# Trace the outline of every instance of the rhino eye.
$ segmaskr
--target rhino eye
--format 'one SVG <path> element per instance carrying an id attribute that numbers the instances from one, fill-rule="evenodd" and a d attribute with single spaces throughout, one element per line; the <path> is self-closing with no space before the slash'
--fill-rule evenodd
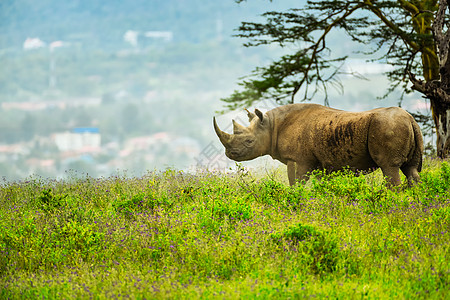
<path id="1" fill-rule="evenodd" d="M 246 139 L 245 142 L 246 145 L 252 145 L 254 141 L 255 140 L 250 139 Z"/>

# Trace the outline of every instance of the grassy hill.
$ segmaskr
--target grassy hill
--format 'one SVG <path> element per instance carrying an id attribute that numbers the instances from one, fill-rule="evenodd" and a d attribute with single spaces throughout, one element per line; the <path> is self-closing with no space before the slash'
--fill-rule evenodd
<path id="1" fill-rule="evenodd" d="M 35 178 L 22 182 L 4 182 L 0 190 L 0 298 L 95 298 L 99 299 L 122 298 L 293 298 L 297 297 L 366 298 L 447 298 L 450 293 L 450 191 L 450 166 L 447 162 L 427 161 L 421 174 L 422 182 L 414 187 L 397 190 L 386 190 L 379 171 L 370 175 L 356 177 L 346 172 L 323 175 L 320 181 L 315 175 L 307 184 L 294 187 L 287 186 L 284 171 L 274 171 L 264 175 L 251 174 L 238 165 L 235 172 L 228 174 L 206 172 L 193 175 L 173 170 L 148 174 L 140 178 L 112 177 L 97 179 L 89 178 L 54 181 Z"/>

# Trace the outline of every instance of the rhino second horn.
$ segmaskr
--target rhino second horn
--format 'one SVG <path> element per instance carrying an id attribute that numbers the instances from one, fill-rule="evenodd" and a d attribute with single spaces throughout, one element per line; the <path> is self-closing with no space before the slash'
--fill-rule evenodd
<path id="1" fill-rule="evenodd" d="M 234 120 L 232 120 L 233 124 L 233 132 L 234 134 L 244 132 L 246 128 L 238 123 Z"/>
<path id="2" fill-rule="evenodd" d="M 249 117 L 249 122 L 250 122 L 257 116 L 253 113 L 252 113 L 245 108 L 245 110 L 247 113 L 248 119 Z"/>
<path id="3" fill-rule="evenodd" d="M 221 142 L 225 147 L 228 145 L 231 139 L 231 135 L 225 132 L 221 131 L 216 122 L 215 117 L 213 117 L 213 122 L 215 131 Z"/>

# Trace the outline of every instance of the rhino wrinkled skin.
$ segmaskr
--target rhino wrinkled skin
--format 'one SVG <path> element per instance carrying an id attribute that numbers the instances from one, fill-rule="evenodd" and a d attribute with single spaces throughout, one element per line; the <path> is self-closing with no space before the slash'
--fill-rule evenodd
<path id="1" fill-rule="evenodd" d="M 419 173 L 422 167 L 423 139 L 419 126 L 411 115 L 399 107 L 379 108 L 362 112 L 348 112 L 331 108 L 316 104 L 291 104 L 272 109 L 264 114 L 256 109 L 254 113 L 248 112 L 250 124 L 247 128 L 233 121 L 233 134 L 229 134 L 220 130 L 214 117 L 213 122 L 215 131 L 226 150 L 226 156 L 235 161 L 244 161 L 267 155 L 287 165 L 289 182 L 292 186 L 297 182 L 308 179 L 308 173 L 316 169 L 323 169 L 331 171 L 347 168 L 356 172 L 370 172 L 380 167 L 392 186 L 401 184 L 399 169 L 404 173 L 410 185 L 420 180 Z"/>

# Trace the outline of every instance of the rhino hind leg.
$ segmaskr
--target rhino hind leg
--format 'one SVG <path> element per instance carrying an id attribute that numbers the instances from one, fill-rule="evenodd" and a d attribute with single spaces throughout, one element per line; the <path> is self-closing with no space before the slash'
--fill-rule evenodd
<path id="1" fill-rule="evenodd" d="M 418 168 L 417 166 L 402 166 L 401 169 L 404 174 L 407 178 L 408 182 L 408 185 L 411 186 L 420 181 L 420 178 Z"/>
<path id="2" fill-rule="evenodd" d="M 381 169 L 383 173 L 383 175 L 387 178 L 389 186 L 397 186 L 401 184 L 400 172 L 400 168 L 398 167 L 381 167 Z"/>
<path id="3" fill-rule="evenodd" d="M 400 170 L 404 173 L 407 178 L 409 186 L 420 180 L 418 172 L 421 170 L 422 151 L 421 144 L 423 143 L 419 129 L 415 127 L 411 116 L 398 108 L 389 108 L 385 114 L 373 114 L 369 127 L 368 146 L 370 155 L 376 164 L 381 168 L 384 175 L 388 180 L 390 185 L 397 186 L 401 184 L 400 174 Z"/>
<path id="4" fill-rule="evenodd" d="M 401 170 L 404 175 L 406 176 L 408 184 L 408 186 L 412 186 L 416 183 L 420 181 L 420 178 L 417 166 L 412 165 L 406 165 L 399 168 L 397 167 L 381 167 L 383 174 L 387 179 L 390 186 L 397 186 L 401 184 L 401 180 L 399 171 Z"/>

